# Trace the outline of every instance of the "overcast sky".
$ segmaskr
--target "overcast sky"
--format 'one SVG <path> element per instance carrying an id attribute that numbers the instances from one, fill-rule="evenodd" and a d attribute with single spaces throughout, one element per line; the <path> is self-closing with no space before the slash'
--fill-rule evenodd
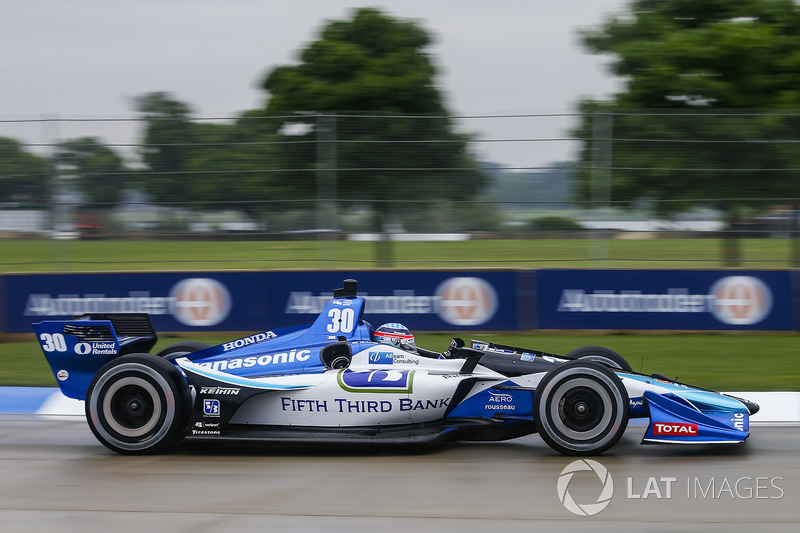
<path id="1" fill-rule="evenodd" d="M 2 0 L 0 7 L 0 48 L 3 52 L 0 86 L 0 120 L 57 116 L 61 118 L 135 117 L 132 99 L 148 92 L 165 91 L 194 109 L 195 116 L 225 117 L 264 105 L 266 94 L 258 87 L 265 74 L 278 65 L 296 63 L 299 51 L 316 37 L 327 21 L 345 19 L 358 7 L 379 7 L 393 17 L 414 19 L 434 35 L 435 43 L 430 51 L 439 70 L 438 83 L 450 112 L 458 116 L 573 112 L 581 97 L 605 98 L 619 89 L 619 82 L 606 73 L 607 58 L 587 54 L 579 44 L 578 29 L 601 24 L 609 15 L 623 12 L 629 0 L 563 0 L 555 3 L 536 0 L 392 0 L 356 2 L 351 0 Z M 135 142 L 137 133 L 131 124 L 105 123 L 24 124 L 0 122 L 0 134 L 34 144 L 87 135 L 102 137 L 108 143 Z M 487 139 L 565 136 L 570 125 L 566 119 L 510 120 L 481 119 L 462 122 L 462 128 Z M 530 167 L 569 156 L 567 143 L 509 143 L 485 143 L 478 146 L 479 155 L 510 167 Z"/>

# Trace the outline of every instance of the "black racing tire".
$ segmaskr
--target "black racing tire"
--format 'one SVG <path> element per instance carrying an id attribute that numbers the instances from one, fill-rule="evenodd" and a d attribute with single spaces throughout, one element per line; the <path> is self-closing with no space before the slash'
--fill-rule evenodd
<path id="1" fill-rule="evenodd" d="M 88 389 L 85 405 L 86 417 L 92 432 L 100 442 L 113 451 L 123 454 L 152 454 L 170 451 L 176 447 L 187 425 L 191 406 L 191 394 L 189 385 L 179 370 L 167 360 L 151 354 L 130 354 L 118 358 L 108 363 L 95 375 Z"/>
<path id="2" fill-rule="evenodd" d="M 597 362 L 604 364 L 608 367 L 625 371 L 633 371 L 632 367 L 625 358 L 613 350 L 602 346 L 585 346 L 573 350 L 566 355 L 566 358 Z"/>
<path id="3" fill-rule="evenodd" d="M 183 341 L 172 344 L 159 351 L 156 355 L 163 358 L 170 360 L 185 354 L 198 352 L 211 346 L 209 344 L 199 341 L 190 341 Z"/>
<path id="4" fill-rule="evenodd" d="M 600 454 L 615 444 L 625 431 L 629 417 L 629 396 L 619 377 L 605 365 L 588 361 L 571 361 L 562 364 L 547 373 L 536 388 L 533 403 L 533 413 L 535 426 L 543 440 L 553 449 L 563 454 L 582 456 Z"/>

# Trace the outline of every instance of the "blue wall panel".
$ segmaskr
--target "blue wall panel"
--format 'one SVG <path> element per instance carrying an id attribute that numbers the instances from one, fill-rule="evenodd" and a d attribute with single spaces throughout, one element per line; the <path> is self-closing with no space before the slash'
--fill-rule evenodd
<path id="1" fill-rule="evenodd" d="M 713 330 L 793 330 L 792 276 L 790 271 L 710 271 L 648 270 L 543 270 L 538 273 L 538 303 L 539 329 L 586 329 Z"/>

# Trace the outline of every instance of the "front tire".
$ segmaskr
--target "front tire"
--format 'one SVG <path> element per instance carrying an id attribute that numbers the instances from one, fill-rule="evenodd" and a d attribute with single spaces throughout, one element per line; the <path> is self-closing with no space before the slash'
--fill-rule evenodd
<path id="1" fill-rule="evenodd" d="M 86 417 L 93 434 L 109 449 L 122 454 L 149 454 L 165 452 L 175 447 L 186 427 L 191 400 L 190 389 L 180 371 L 170 362 L 150 354 L 131 354 L 115 359 L 100 369 L 91 382 L 86 398 Z"/>
<path id="2" fill-rule="evenodd" d="M 562 364 L 546 374 L 535 390 L 533 403 L 534 423 L 543 440 L 555 450 L 566 455 L 593 455 L 602 453 L 615 444 L 626 430 L 629 414 L 629 399 L 626 389 L 614 372 L 603 364 L 585 361 L 572 361 Z"/>

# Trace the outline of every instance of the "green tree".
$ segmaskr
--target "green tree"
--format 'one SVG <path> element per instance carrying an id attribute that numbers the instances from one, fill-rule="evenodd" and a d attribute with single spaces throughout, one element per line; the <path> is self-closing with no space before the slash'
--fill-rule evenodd
<path id="1" fill-rule="evenodd" d="M 141 155 L 149 170 L 141 174 L 141 182 L 145 191 L 156 201 L 184 201 L 192 196 L 192 177 L 186 175 L 187 167 L 195 152 L 197 140 L 194 125 L 191 121 L 189 106 L 175 99 L 164 91 L 144 95 L 136 100 L 136 108 L 144 117 L 146 126 Z"/>
<path id="2" fill-rule="evenodd" d="M 280 163 L 284 168 L 297 170 L 287 184 L 288 191 L 299 197 L 309 197 L 315 190 L 318 169 L 335 163 L 337 176 L 336 196 L 372 204 L 376 228 L 415 210 L 413 206 L 432 198 L 454 200 L 468 199 L 483 187 L 485 179 L 467 153 L 467 138 L 454 132 L 454 126 L 435 84 L 436 69 L 425 49 L 431 44 L 431 36 L 415 22 L 393 18 L 376 9 L 365 8 L 354 11 L 351 20 L 329 22 L 322 30 L 320 36 L 301 52 L 299 64 L 276 67 L 268 74 L 262 87 L 269 93 L 265 111 L 276 119 L 277 131 L 285 133 L 288 125 L 303 123 L 310 127 L 285 139 L 294 141 L 281 151 Z M 335 146 L 335 155 L 316 144 L 312 140 Z"/>
<path id="3" fill-rule="evenodd" d="M 236 204 L 236 208 L 258 218 L 271 209 L 272 201 L 279 200 L 281 196 L 277 189 L 281 186 L 274 169 L 273 140 L 276 135 L 271 125 L 256 112 L 245 112 L 232 124 L 194 124 L 193 136 L 200 143 L 184 166 L 192 181 L 190 198 L 194 201 L 204 202 L 216 202 L 218 209 L 223 203 Z"/>
<path id="4" fill-rule="evenodd" d="M 610 184 L 611 200 L 627 203 L 648 199 L 659 214 L 668 216 L 703 201 L 721 210 L 729 224 L 738 219 L 746 209 L 760 206 L 788 196 L 798 196 L 794 169 L 800 161 L 794 148 L 799 117 L 791 113 L 800 108 L 800 7 L 791 0 L 635 0 L 625 14 L 612 18 L 598 28 L 583 31 L 583 43 L 591 52 L 612 56 L 610 70 L 625 81 L 625 88 L 609 102 L 582 102 L 583 120 L 578 133 L 585 141 L 582 152 L 581 195 L 584 200 L 592 198 L 592 179 L 596 177 L 597 150 L 608 150 L 612 154 Z M 723 248 L 733 252 L 727 261 L 736 262 L 734 243 L 728 242 Z M 749 110 L 773 110 L 768 114 L 757 114 Z M 790 142 L 763 142 L 771 139 Z"/>
<path id="5" fill-rule="evenodd" d="M 96 138 L 90 137 L 69 140 L 59 144 L 55 158 L 56 162 L 62 173 L 74 177 L 76 189 L 81 193 L 88 202 L 102 204 L 115 204 L 119 202 L 127 182 L 127 173 L 123 160 L 119 155 Z"/>
<path id="6" fill-rule="evenodd" d="M 51 169 L 48 160 L 26 151 L 21 143 L 9 138 L 0 137 L 0 202 L 4 202 L 24 204 L 43 204 L 48 202 L 50 198 L 49 178 Z"/>
<path id="7" fill-rule="evenodd" d="M 252 111 L 244 113 L 231 124 L 226 122 L 218 123 L 193 119 L 191 108 L 186 104 L 165 93 L 151 93 L 138 98 L 137 108 L 144 116 L 146 124 L 142 155 L 148 169 L 139 173 L 145 191 L 156 201 L 168 203 L 193 203 L 206 208 L 222 208 L 236 202 L 237 208 L 257 218 L 268 206 L 263 199 L 276 197 L 273 188 L 281 186 L 272 171 L 272 142 L 276 134 L 274 122 L 263 118 L 263 112 Z"/>

